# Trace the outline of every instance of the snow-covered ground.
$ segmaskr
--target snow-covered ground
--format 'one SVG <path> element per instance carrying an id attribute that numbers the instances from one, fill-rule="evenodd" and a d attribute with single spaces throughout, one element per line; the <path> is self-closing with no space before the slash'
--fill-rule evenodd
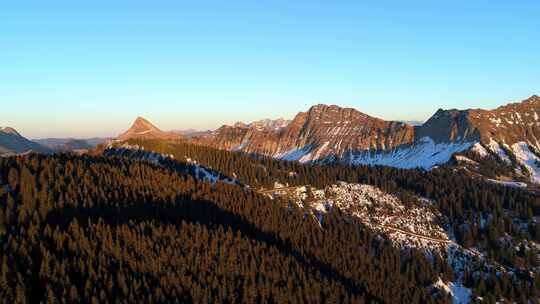
<path id="1" fill-rule="evenodd" d="M 444 290 L 447 294 L 451 295 L 453 304 L 465 304 L 469 303 L 472 294 L 471 290 L 465 287 L 461 284 L 457 282 L 450 282 L 444 283 L 440 277 L 439 279 L 434 285 L 434 287 Z"/>
<path id="2" fill-rule="evenodd" d="M 463 142 L 435 143 L 430 137 L 423 137 L 419 142 L 409 146 L 399 148 L 389 151 L 366 151 L 350 152 L 338 158 L 344 162 L 351 164 L 383 165 L 401 168 L 417 168 L 430 169 L 435 166 L 448 162 L 454 153 L 461 152 L 466 150 L 473 146 L 474 142 Z M 324 153 L 328 148 L 329 143 L 325 142 L 319 147 L 313 147 L 309 146 L 302 148 L 275 154 L 273 157 L 280 159 L 307 162 L 322 160 Z M 326 158 L 333 158 L 337 157 L 334 155 Z"/>
<path id="3" fill-rule="evenodd" d="M 351 151 L 341 155 L 328 154 L 329 142 L 325 142 L 318 146 L 308 146 L 277 153 L 271 156 L 280 159 L 305 163 L 317 161 L 333 161 L 337 160 L 344 163 L 356 165 L 380 165 L 406 169 L 421 168 L 427 170 L 448 162 L 454 154 L 469 150 L 475 153 L 481 158 L 495 156 L 503 162 L 509 165 L 515 165 L 516 173 L 521 173 L 521 167 L 525 168 L 532 182 L 540 183 L 540 157 L 536 155 L 530 145 L 524 142 L 519 142 L 510 146 L 502 142 L 500 143 L 491 138 L 488 143 L 460 141 L 436 143 L 430 137 L 423 137 L 412 145 L 404 146 L 391 150 L 381 150 Z M 475 166 L 480 165 L 477 161 L 461 155 L 456 155 L 456 160 L 462 163 Z M 517 164 L 512 162 L 513 156 L 515 156 Z"/>
<path id="4" fill-rule="evenodd" d="M 476 166 L 480 164 L 479 163 L 467 157 L 460 155 L 456 155 L 455 157 L 457 161 L 461 163 L 465 163 Z"/>
<path id="5" fill-rule="evenodd" d="M 454 303 L 468 303 L 471 297 L 471 290 L 462 286 L 464 272 L 480 274 L 494 271 L 498 273 L 507 273 L 511 274 L 514 270 L 488 260 L 485 253 L 474 247 L 468 249 L 461 246 L 454 239 L 451 226 L 443 228 L 441 223 L 444 216 L 439 213 L 431 206 L 437 202 L 423 198 L 417 197 L 415 201 L 405 203 L 396 196 L 385 192 L 376 187 L 368 185 L 339 182 L 320 189 L 305 186 L 297 187 L 284 187 L 280 184 L 278 189 L 261 191 L 273 198 L 277 196 L 287 196 L 287 200 L 293 200 L 298 207 L 306 209 L 306 214 L 315 221 L 323 230 L 325 215 L 332 210 L 337 209 L 360 220 L 365 226 L 384 235 L 398 247 L 404 249 L 415 248 L 425 252 L 427 256 L 439 255 L 445 259 L 456 275 L 455 282 L 437 282 L 434 286 L 445 291 L 451 295 Z M 481 227 L 490 219 L 481 217 L 480 222 Z M 526 248 L 535 246 L 535 242 L 525 244 Z"/>
<path id="6" fill-rule="evenodd" d="M 428 170 L 437 165 L 443 164 L 449 161 L 451 157 L 454 153 L 461 152 L 466 150 L 473 146 L 474 142 L 463 142 L 435 143 L 430 137 L 424 137 L 417 143 L 408 147 L 399 148 L 388 152 L 362 152 L 357 154 L 353 154 L 348 157 L 348 162 L 355 164 L 378 165 L 382 165 L 408 169 L 409 168 L 422 168 Z"/>
<path id="7" fill-rule="evenodd" d="M 524 142 L 519 142 L 512 145 L 511 148 L 512 151 L 516 157 L 517 161 L 523 166 L 525 167 L 530 175 L 531 180 L 536 183 L 540 183 L 540 158 L 531 151 L 528 144 Z"/>
<path id="8" fill-rule="evenodd" d="M 522 182 L 506 181 L 497 180 L 493 179 L 487 179 L 487 181 L 493 183 L 505 186 L 511 187 L 522 188 L 526 188 L 527 186 L 527 184 Z"/>
<path id="9" fill-rule="evenodd" d="M 324 221 L 324 214 L 337 207 L 346 213 L 359 219 L 367 226 L 386 235 L 399 246 L 430 249 L 437 248 L 445 248 L 451 241 L 441 226 L 436 223 L 437 215 L 428 206 L 433 202 L 423 199 L 418 199 L 418 202 L 407 208 L 403 202 L 395 196 L 384 192 L 378 188 L 370 185 L 354 184 L 339 182 L 322 189 L 316 189 L 303 186 L 283 191 L 281 186 L 269 195 L 290 195 L 299 207 L 311 209 L 319 221 Z"/>
<path id="10" fill-rule="evenodd" d="M 487 148 L 500 158 L 503 161 L 508 164 L 511 164 L 511 161 L 505 150 L 495 141 L 492 139 L 490 139 L 490 141 L 487 146 Z"/>

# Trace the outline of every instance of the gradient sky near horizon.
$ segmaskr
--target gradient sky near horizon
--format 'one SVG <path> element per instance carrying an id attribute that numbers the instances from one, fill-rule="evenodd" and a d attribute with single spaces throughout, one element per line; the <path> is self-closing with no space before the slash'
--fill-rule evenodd
<path id="1" fill-rule="evenodd" d="M 439 108 L 493 108 L 511 101 L 518 101 L 540 92 L 540 1 L 151 1 L 3 1 L 0 5 L 0 126 L 12 126 L 29 138 L 113 136 L 128 128 L 136 116 L 144 116 L 163 129 L 208 129 L 240 120 L 247 121 L 263 118 L 291 117 L 315 104 L 324 103 L 352 107 L 371 115 L 388 119 L 425 120 Z"/>

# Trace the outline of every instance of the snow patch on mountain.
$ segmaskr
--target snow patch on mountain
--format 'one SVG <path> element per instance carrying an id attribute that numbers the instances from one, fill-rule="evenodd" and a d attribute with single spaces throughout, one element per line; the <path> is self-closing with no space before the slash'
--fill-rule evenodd
<path id="1" fill-rule="evenodd" d="M 458 162 L 465 163 L 477 166 L 479 163 L 467 157 L 460 155 L 456 155 L 455 157 Z"/>
<path id="2" fill-rule="evenodd" d="M 512 145 L 511 149 L 519 163 L 526 168 L 533 182 L 540 183 L 540 158 L 529 149 L 529 145 L 524 142 L 519 142 Z"/>
<path id="3" fill-rule="evenodd" d="M 312 148 L 311 146 L 307 146 L 302 148 L 296 149 L 294 149 L 287 151 L 275 154 L 273 157 L 284 160 L 291 161 L 297 161 L 309 154 Z"/>
<path id="4" fill-rule="evenodd" d="M 511 164 L 511 160 L 504 149 L 498 143 L 492 139 L 491 138 L 488 144 L 488 148 L 494 153 L 503 161 L 508 164 Z"/>
<path id="5" fill-rule="evenodd" d="M 366 165 L 381 165 L 407 169 L 420 168 L 428 170 L 437 165 L 443 164 L 449 161 L 453 154 L 464 151 L 475 144 L 471 142 L 461 142 L 435 143 L 430 137 L 423 137 L 418 143 L 405 147 L 398 148 L 390 151 L 374 151 L 370 150 L 362 151 L 350 151 L 341 157 L 332 155 L 323 159 L 324 151 L 329 148 L 329 141 L 325 142 L 320 146 L 316 147 L 310 146 L 294 149 L 285 152 L 277 153 L 272 157 L 284 160 L 297 161 L 304 163 L 316 161 L 331 160 L 338 160 L 345 163 L 357 165 L 361 164 Z"/>
<path id="6" fill-rule="evenodd" d="M 441 278 L 434 284 L 434 287 L 444 290 L 447 294 L 451 295 L 453 304 L 465 304 L 469 303 L 472 294 L 471 290 L 465 287 L 460 283 L 455 282 L 451 282 L 447 283 L 443 282 Z"/>
<path id="7" fill-rule="evenodd" d="M 471 151 L 477 154 L 481 157 L 486 157 L 490 154 L 489 153 L 484 147 L 481 143 L 476 143 L 472 146 Z"/>
<path id="8" fill-rule="evenodd" d="M 493 179 L 487 179 L 487 181 L 493 183 L 505 186 L 511 187 L 522 188 L 526 188 L 527 186 L 527 184 L 522 182 L 506 181 L 497 180 Z"/>
<path id="9" fill-rule="evenodd" d="M 435 143 L 430 137 L 423 137 L 419 142 L 408 147 L 400 148 L 387 152 L 374 152 L 368 151 L 355 154 L 351 153 L 349 161 L 353 164 L 378 165 L 383 165 L 407 169 L 416 168 L 422 168 L 428 170 L 437 165 L 443 164 L 449 161 L 451 157 L 454 153 L 465 151 L 475 144 L 471 142 L 457 142 Z"/>

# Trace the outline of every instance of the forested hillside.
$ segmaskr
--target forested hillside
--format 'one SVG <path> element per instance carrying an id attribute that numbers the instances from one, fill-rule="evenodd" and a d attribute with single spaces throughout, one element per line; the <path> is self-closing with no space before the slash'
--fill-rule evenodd
<path id="1" fill-rule="evenodd" d="M 257 189 L 273 187 L 275 182 L 296 186 L 307 185 L 321 188 L 339 181 L 374 185 L 389 193 L 393 193 L 406 201 L 414 200 L 413 196 L 420 196 L 436 202 L 432 207 L 442 214 L 440 220 L 450 236 L 462 247 L 480 251 L 486 260 L 495 265 L 502 265 L 514 280 L 521 282 L 518 293 L 512 286 L 511 280 L 502 280 L 496 276 L 494 272 L 482 270 L 483 276 L 460 273 L 468 285 L 479 290 L 485 289 L 484 279 L 491 282 L 492 286 L 502 284 L 496 288 L 498 293 L 507 297 L 519 298 L 522 292 L 536 295 L 539 282 L 538 276 L 529 272 L 538 273 L 540 264 L 538 258 L 540 235 L 540 226 L 538 222 L 540 211 L 540 199 L 538 193 L 514 187 L 507 187 L 491 183 L 450 167 L 441 167 L 432 171 L 398 169 L 379 166 L 345 166 L 337 164 L 317 165 L 309 165 L 238 153 L 234 153 L 183 143 L 174 143 L 159 141 L 131 141 L 130 145 L 137 145 L 149 151 L 155 151 L 169 155 L 161 163 L 168 167 L 194 160 L 224 175 L 237 178 L 240 183 Z"/>
<path id="2" fill-rule="evenodd" d="M 96 150 L 93 155 L 78 156 L 66 154 L 48 156 L 34 155 L 0 158 L 0 299 L 5 303 L 143 302 L 148 303 L 190 302 L 269 303 L 299 302 L 318 303 L 449 303 L 451 299 L 441 286 L 442 282 L 459 282 L 473 291 L 473 300 L 484 300 L 491 303 L 505 298 L 522 303 L 538 298 L 539 284 L 537 250 L 540 235 L 537 220 L 540 212 L 538 195 L 520 189 L 491 184 L 445 168 L 429 171 L 391 169 L 386 167 L 326 165 L 313 166 L 217 150 L 194 145 L 153 140 L 132 140 Z M 410 207 L 417 206 L 419 198 L 435 202 L 430 207 L 435 214 L 442 214 L 438 221 L 459 245 L 480 253 L 481 259 L 463 268 L 456 268 L 450 261 L 450 253 L 399 246 L 386 235 L 372 229 L 340 207 L 327 210 L 323 222 L 310 216 L 310 211 L 278 197 L 273 199 L 261 194 L 276 183 L 323 188 L 339 181 L 373 185 L 398 197 Z"/>
<path id="3" fill-rule="evenodd" d="M 0 235 L 2 242 L 0 254 L 0 298 L 4 303 L 45 302 L 137 302 L 152 303 L 175 302 L 275 302 L 341 302 L 345 303 L 384 302 L 423 303 L 448 301 L 445 295 L 429 287 L 447 267 L 439 259 L 432 264 L 422 253 L 412 250 L 405 254 L 355 221 L 337 211 L 329 214 L 322 229 L 302 212 L 293 208 L 286 208 L 256 193 L 237 186 L 218 183 L 213 185 L 162 167 L 123 158 L 32 155 L 0 159 L 1 206 L 0 213 Z"/>

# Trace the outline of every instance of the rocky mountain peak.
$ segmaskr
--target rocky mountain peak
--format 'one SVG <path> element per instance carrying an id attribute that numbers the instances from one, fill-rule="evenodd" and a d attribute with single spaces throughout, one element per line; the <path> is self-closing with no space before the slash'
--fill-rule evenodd
<path id="1" fill-rule="evenodd" d="M 479 139 L 479 136 L 474 127 L 470 124 L 469 117 L 469 110 L 464 110 L 450 109 L 448 110 L 438 109 L 434 115 L 430 118 L 421 126 L 417 129 L 416 136 L 417 141 L 427 136 L 437 143 L 463 141 L 471 141 Z"/>
<path id="2" fill-rule="evenodd" d="M 155 126 L 151 123 L 151 122 L 144 118 L 139 116 L 140 117 L 137 117 L 132 126 L 132 128 L 141 129 L 147 129 L 160 130 Z"/>
<path id="3" fill-rule="evenodd" d="M 21 136 L 14 128 L 8 127 L 0 127 L 0 132 L 8 134 L 16 135 L 17 136 Z"/>
<path id="4" fill-rule="evenodd" d="M 130 128 L 125 132 L 117 138 L 121 140 L 126 140 L 134 138 L 147 139 L 177 139 L 182 137 L 181 135 L 176 133 L 170 132 L 165 132 L 161 130 L 145 118 L 139 116 L 135 120 Z"/>

